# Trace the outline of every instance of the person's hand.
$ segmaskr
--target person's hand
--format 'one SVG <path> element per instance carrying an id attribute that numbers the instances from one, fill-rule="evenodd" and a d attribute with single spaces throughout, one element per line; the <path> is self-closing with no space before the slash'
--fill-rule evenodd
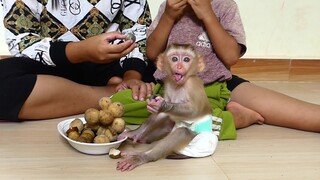
<path id="1" fill-rule="evenodd" d="M 185 8 L 186 8 L 188 4 L 187 5 L 187 0 L 167 0 L 165 9 L 164 14 L 165 14 L 170 18 L 174 20 L 174 21 L 178 19 L 182 16 L 184 12 L 183 12 Z"/>
<path id="2" fill-rule="evenodd" d="M 131 89 L 132 91 L 132 95 L 133 99 L 142 101 L 146 99 L 144 98 L 151 96 L 155 85 L 154 83 L 146 83 L 140 80 L 136 79 L 130 79 L 128 80 L 124 80 L 116 87 L 116 91 L 120 91 L 126 89 Z"/>
<path id="3" fill-rule="evenodd" d="M 122 40 L 126 38 L 126 35 L 121 34 L 118 32 L 111 32 L 107 33 L 103 33 L 99 35 L 88 38 L 82 41 L 76 42 L 68 43 L 66 50 L 67 52 L 67 56 L 71 63 L 78 63 L 88 61 L 101 64 L 105 63 L 109 63 L 115 60 L 118 60 L 126 55 L 132 51 L 138 45 L 131 40 L 125 41 L 119 44 L 112 44 L 113 41 L 117 39 Z"/>
<path id="4" fill-rule="evenodd" d="M 112 44 L 113 41 L 117 39 L 121 39 L 122 40 L 126 38 L 126 36 L 117 32 L 113 32 L 109 33 L 104 33 L 100 35 L 84 40 L 86 44 L 88 49 L 90 49 L 91 60 L 96 63 L 108 63 L 114 60 L 117 60 L 123 57 L 133 50 L 133 49 L 138 46 L 131 40 L 125 41 L 123 43 L 117 44 Z"/>
<path id="5" fill-rule="evenodd" d="M 189 5 L 190 5 L 193 10 L 198 18 L 199 19 L 203 21 L 204 19 L 213 15 L 214 13 L 212 9 L 211 2 L 211 0 L 187 0 Z"/>

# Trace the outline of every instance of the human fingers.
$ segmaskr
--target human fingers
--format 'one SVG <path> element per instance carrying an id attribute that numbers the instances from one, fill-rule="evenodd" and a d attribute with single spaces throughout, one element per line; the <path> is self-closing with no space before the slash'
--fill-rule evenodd
<path id="1" fill-rule="evenodd" d="M 88 38 L 80 42 L 85 45 L 83 45 L 83 49 L 81 52 L 87 57 L 83 57 L 92 62 L 99 63 L 109 63 L 115 60 L 117 60 L 125 56 L 137 46 L 137 45 L 130 40 L 124 42 L 120 44 L 113 44 L 109 42 L 113 40 L 120 38 L 124 38 L 127 36 L 114 32 L 112 33 L 106 33 Z"/>
<path id="2" fill-rule="evenodd" d="M 125 46 L 126 48 L 125 47 L 121 54 L 125 54 L 126 55 L 130 53 L 132 51 L 139 46 L 137 43 L 133 43 L 132 40 L 128 40 L 128 41 L 129 46 Z M 127 41 L 125 42 L 123 43 L 127 43 Z"/>
<path id="3" fill-rule="evenodd" d="M 180 8 L 186 6 L 188 2 L 188 0 L 174 0 L 176 1 L 172 1 L 171 4 L 173 6 L 177 8 Z"/>
<path id="4" fill-rule="evenodd" d="M 191 7 L 199 19 L 202 20 L 207 17 L 210 17 L 212 15 L 213 11 L 211 5 L 211 0 L 188 0 L 188 5 L 189 3 Z"/>
<path id="5" fill-rule="evenodd" d="M 153 91 L 155 87 L 155 83 L 151 82 L 153 83 L 150 83 L 152 88 Z"/>
<path id="6" fill-rule="evenodd" d="M 109 45 L 108 47 L 105 47 L 105 50 L 103 54 L 104 54 L 102 59 L 101 57 L 101 63 L 103 63 L 105 61 L 112 59 L 112 60 L 119 59 L 125 56 L 132 51 L 132 50 L 138 46 L 136 43 L 126 42 L 124 42 L 120 44 Z"/>
<path id="7" fill-rule="evenodd" d="M 129 84 L 129 88 L 133 89 L 132 90 L 132 95 L 135 100 L 137 100 L 144 101 L 147 96 L 147 85 L 146 85 L 147 83 L 142 82 L 144 81 L 138 80 L 132 80 L 126 84 Z"/>
<path id="8" fill-rule="evenodd" d="M 128 40 L 117 44 L 109 44 L 108 47 L 108 52 L 111 53 L 117 54 L 122 53 L 128 51 L 130 52 L 131 51 L 136 47 L 138 46 L 138 44 L 133 42 L 132 40 Z"/>
<path id="9" fill-rule="evenodd" d="M 135 100 L 140 100 L 139 97 L 139 86 L 137 85 L 133 85 L 130 87 L 132 91 L 132 98 Z"/>
<path id="10" fill-rule="evenodd" d="M 117 39 L 125 39 L 126 35 L 119 33 L 121 32 L 115 31 L 113 32 L 109 32 L 101 34 L 106 41 L 111 42 Z"/>
<path id="11" fill-rule="evenodd" d="M 184 8 L 186 8 L 187 4 L 187 0 L 168 0 L 166 4 L 165 13 L 169 15 L 172 19 L 175 19 L 181 16 L 183 13 Z"/>
<path id="12" fill-rule="evenodd" d="M 148 83 L 141 83 L 139 86 L 139 100 L 141 101 L 145 100 L 146 96 L 147 98 L 147 92 L 148 94 L 147 89 L 148 89 L 147 86 Z M 151 91 L 149 93 L 151 96 Z"/>
<path id="13" fill-rule="evenodd" d="M 116 92 L 123 91 L 121 90 L 127 89 L 128 89 L 128 88 L 125 83 L 120 83 L 120 84 L 116 86 Z"/>
<path id="14" fill-rule="evenodd" d="M 152 95 L 155 84 L 153 82 L 151 83 L 146 83 L 146 87 L 147 97 L 150 97 Z"/>

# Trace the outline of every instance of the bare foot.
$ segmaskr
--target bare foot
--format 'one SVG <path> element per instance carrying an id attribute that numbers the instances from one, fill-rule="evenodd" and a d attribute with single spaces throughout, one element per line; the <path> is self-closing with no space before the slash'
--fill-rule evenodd
<path id="1" fill-rule="evenodd" d="M 124 139 L 122 138 L 129 137 L 127 138 L 131 140 L 135 143 L 147 143 L 145 139 L 143 137 L 142 133 L 138 132 L 140 131 L 134 130 L 129 130 L 131 131 L 126 131 L 122 133 L 118 136 L 118 139 Z"/>
<path id="2" fill-rule="evenodd" d="M 228 103 L 226 107 L 227 111 L 230 111 L 233 115 L 236 128 L 237 129 L 244 128 L 249 126 L 253 124 L 263 124 L 264 122 L 264 118 L 258 113 L 239 104 L 235 102 L 232 101 Z"/>

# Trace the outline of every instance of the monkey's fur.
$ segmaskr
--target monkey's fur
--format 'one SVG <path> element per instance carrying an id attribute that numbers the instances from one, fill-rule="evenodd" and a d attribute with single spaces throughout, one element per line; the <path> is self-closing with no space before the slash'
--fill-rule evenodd
<path id="1" fill-rule="evenodd" d="M 202 57 L 197 53 L 191 45 L 180 45 L 172 44 L 163 53 L 158 56 L 157 63 L 157 68 L 161 71 L 167 74 L 164 83 L 164 97 L 159 96 L 155 96 L 148 101 L 147 109 L 153 114 L 136 130 L 123 133 L 122 136 L 127 136 L 135 142 L 150 143 L 154 141 L 159 140 L 153 148 L 147 151 L 133 154 L 127 153 L 123 153 L 124 157 L 117 165 L 117 169 L 123 171 L 129 171 L 140 165 L 151 161 L 155 161 L 159 159 L 167 156 L 176 150 L 189 144 L 189 143 L 196 135 L 196 133 L 187 128 L 183 127 L 176 128 L 172 131 L 175 122 L 188 120 L 188 121 L 200 118 L 213 112 L 205 92 L 202 80 L 197 75 L 197 73 L 202 71 L 205 67 Z"/>

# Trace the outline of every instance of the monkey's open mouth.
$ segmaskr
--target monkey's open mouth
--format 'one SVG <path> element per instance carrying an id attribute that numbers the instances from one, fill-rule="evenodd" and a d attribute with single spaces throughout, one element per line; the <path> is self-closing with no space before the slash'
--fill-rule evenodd
<path id="1" fill-rule="evenodd" d="M 181 74 L 175 73 L 174 77 L 175 81 L 181 81 L 179 80 L 183 79 L 184 76 Z"/>

